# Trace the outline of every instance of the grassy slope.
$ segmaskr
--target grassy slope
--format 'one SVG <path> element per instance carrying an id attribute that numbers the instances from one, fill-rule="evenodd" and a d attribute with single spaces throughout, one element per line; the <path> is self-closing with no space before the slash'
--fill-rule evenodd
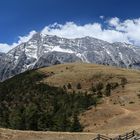
<path id="1" fill-rule="evenodd" d="M 90 88 L 92 83 L 96 83 L 97 81 L 101 81 L 106 82 L 107 78 L 111 76 L 114 77 L 110 80 L 112 81 L 116 81 L 120 82 L 119 77 L 127 77 L 127 78 L 130 84 L 131 83 L 135 82 L 135 83 L 139 82 L 140 72 L 135 70 L 128 70 L 114 67 L 110 67 L 101 65 L 90 64 L 80 63 L 73 63 L 69 64 L 66 64 L 58 65 L 50 67 L 44 68 L 39 69 L 39 71 L 44 73 L 47 74 L 53 72 L 54 74 L 48 78 L 44 79 L 43 83 L 44 82 L 46 82 L 51 85 L 56 86 L 60 86 L 67 85 L 67 83 L 71 83 L 72 84 L 74 89 L 76 89 L 76 85 L 79 81 L 82 85 L 82 89 L 85 90 Z"/>
<path id="2" fill-rule="evenodd" d="M 43 82 L 47 83 L 54 86 L 60 86 L 67 85 L 67 83 L 71 83 L 73 87 L 74 90 L 76 90 L 76 86 L 78 82 L 80 82 L 82 86 L 82 90 L 86 90 L 90 89 L 92 84 L 94 85 L 97 81 L 108 82 L 120 82 L 120 77 L 126 77 L 128 81 L 124 89 L 120 87 L 114 90 L 112 93 L 111 97 L 107 97 L 103 100 L 102 104 L 98 105 L 97 109 L 96 111 L 94 107 L 82 114 L 80 118 L 82 123 L 85 127 L 84 131 L 91 132 L 101 132 L 110 133 L 115 132 L 119 133 L 126 130 L 136 129 L 140 130 L 140 117 L 139 119 L 140 112 L 139 107 L 140 109 L 140 100 L 138 96 L 140 93 L 140 71 L 136 70 L 130 70 L 119 68 L 99 65 L 87 64 L 76 63 L 72 64 L 65 64 L 54 66 L 47 68 L 43 68 L 38 70 L 46 74 L 53 72 L 53 75 L 48 78 L 43 80 Z"/>
<path id="3" fill-rule="evenodd" d="M 66 84 L 70 83 L 72 84 L 72 88 L 77 91 L 76 85 L 80 82 L 82 86 L 82 89 L 78 90 L 79 91 L 88 91 L 91 87 L 92 83 L 94 86 L 98 81 L 102 81 L 103 83 L 110 82 L 116 82 L 120 83 L 120 78 L 122 77 L 126 77 L 128 81 L 124 89 L 120 87 L 116 88 L 118 89 L 113 90 L 112 95 L 109 97 L 105 97 L 100 105 L 99 104 L 96 110 L 93 106 L 88 110 L 80 115 L 80 121 L 84 127 L 84 131 L 88 132 L 111 133 L 122 133 L 125 131 L 135 129 L 140 130 L 140 117 L 139 119 L 140 111 L 139 112 L 140 104 L 140 100 L 138 96 L 140 93 L 140 72 L 137 70 L 129 70 L 113 67 L 104 66 L 100 65 L 87 64 L 79 63 L 73 63 L 71 64 L 66 64 L 58 65 L 46 68 L 42 68 L 37 70 L 38 71 L 45 74 L 47 76 L 41 80 L 43 83 L 47 83 L 47 84 L 59 87 L 59 86 L 63 87 L 63 85 L 68 85 Z"/>

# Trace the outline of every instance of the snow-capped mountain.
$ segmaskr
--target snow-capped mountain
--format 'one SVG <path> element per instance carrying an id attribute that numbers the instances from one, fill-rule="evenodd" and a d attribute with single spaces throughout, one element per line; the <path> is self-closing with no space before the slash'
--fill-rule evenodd
<path id="1" fill-rule="evenodd" d="M 35 33 L 29 41 L 21 44 L 16 47 L 5 54 L 0 54 L 0 81 L 2 81 L 10 77 L 25 71 L 31 69 L 47 66 L 48 66 L 60 63 L 72 62 L 81 61 L 89 63 L 93 63 L 109 65 L 124 67 L 129 68 L 140 68 L 140 48 L 134 46 L 129 44 L 117 42 L 118 43 L 111 43 L 90 37 L 86 37 L 73 39 L 68 39 L 50 35 L 44 35 L 40 33 Z"/>

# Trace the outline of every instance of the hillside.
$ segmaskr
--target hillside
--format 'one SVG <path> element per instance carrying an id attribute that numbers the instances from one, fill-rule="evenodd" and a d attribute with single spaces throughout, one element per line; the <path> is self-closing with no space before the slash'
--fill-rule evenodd
<path id="1" fill-rule="evenodd" d="M 40 81 L 48 76 L 37 71 L 28 71 L 23 73 L 1 83 L 0 84 L 0 127 L 1 127 L 24 130 L 40 130 L 44 131 L 48 130 L 53 131 L 79 131 L 77 132 L 84 130 L 78 119 L 78 115 L 92 105 L 96 104 L 98 98 L 87 94 L 88 93 L 78 93 L 74 92 L 70 94 L 66 91 L 61 88 L 57 87 L 50 86 Z"/>
<path id="2" fill-rule="evenodd" d="M 1 127 L 17 129 L 30 130 L 41 130 L 64 131 L 80 131 L 109 134 L 110 133 L 121 133 L 133 129 L 140 130 L 140 121 L 139 117 L 140 113 L 139 109 L 140 107 L 140 72 L 137 70 L 130 70 L 107 66 L 90 64 L 78 63 L 73 63 L 69 64 L 62 64 L 30 71 L 23 73 L 1 83 L 0 84 L 0 91 L 1 101 L 0 105 L 2 112 L 0 112 L 2 117 L 0 117 L 1 121 Z M 21 122 L 25 125 L 21 129 Z"/>
<path id="3" fill-rule="evenodd" d="M 125 77 L 127 80 L 127 82 L 124 88 L 122 86 L 118 86 L 118 87 L 111 91 L 111 96 L 109 97 L 105 97 L 102 99 L 102 103 L 98 105 L 96 109 L 94 107 L 83 113 L 80 116 L 81 123 L 84 127 L 84 131 L 89 132 L 118 133 L 120 133 L 129 130 L 136 129 L 140 130 L 140 121 L 139 117 L 140 113 L 139 109 L 140 107 L 140 72 L 137 70 L 122 69 L 122 68 L 104 66 L 102 65 L 84 64 L 78 63 L 74 63 L 72 64 L 68 64 L 58 65 L 46 68 L 39 69 L 39 71 L 43 72 L 44 73 L 52 72 L 55 74 L 45 79 L 43 79 L 43 82 L 47 83 L 54 86 L 60 86 L 67 85 L 67 83 L 71 83 L 72 86 L 74 90 L 77 90 L 76 85 L 77 87 L 77 82 L 81 84 L 82 89 L 78 89 L 78 91 L 89 91 L 90 88 L 91 90 L 92 85 L 96 85 L 99 81 L 103 82 L 104 84 L 109 83 L 121 83 L 121 78 Z"/>

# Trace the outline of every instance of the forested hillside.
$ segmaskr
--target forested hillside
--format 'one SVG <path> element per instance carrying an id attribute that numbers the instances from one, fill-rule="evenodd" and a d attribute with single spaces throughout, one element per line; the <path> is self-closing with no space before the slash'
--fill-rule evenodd
<path id="1" fill-rule="evenodd" d="M 25 130 L 40 130 L 63 131 L 82 131 L 83 128 L 80 123 L 78 117 L 79 113 L 85 110 L 92 105 L 96 105 L 97 101 L 97 97 L 90 95 L 86 93 L 68 93 L 64 90 L 60 88 L 50 86 L 40 81 L 46 76 L 38 71 L 29 71 L 22 74 L 16 76 L 0 84 L 0 127 L 16 129 Z"/>

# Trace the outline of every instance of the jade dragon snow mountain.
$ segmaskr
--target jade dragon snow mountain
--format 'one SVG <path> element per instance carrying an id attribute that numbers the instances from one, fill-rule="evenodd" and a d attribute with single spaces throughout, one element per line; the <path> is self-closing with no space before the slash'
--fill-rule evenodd
<path id="1" fill-rule="evenodd" d="M 128 68 L 134 68 L 139 69 L 140 67 L 140 48 L 129 44 L 117 42 L 113 43 L 109 43 L 105 41 L 90 37 L 87 37 L 71 39 L 62 38 L 57 36 L 49 35 L 44 35 L 40 33 L 35 33 L 30 40 L 17 46 L 13 49 L 8 52 L 9 53 L 0 53 L 0 81 L 2 81 L 11 77 L 15 75 L 23 72 L 27 70 L 48 66 L 56 64 L 65 63 L 75 62 L 80 61 L 88 63 L 93 63 L 100 64 L 109 65 Z"/>

